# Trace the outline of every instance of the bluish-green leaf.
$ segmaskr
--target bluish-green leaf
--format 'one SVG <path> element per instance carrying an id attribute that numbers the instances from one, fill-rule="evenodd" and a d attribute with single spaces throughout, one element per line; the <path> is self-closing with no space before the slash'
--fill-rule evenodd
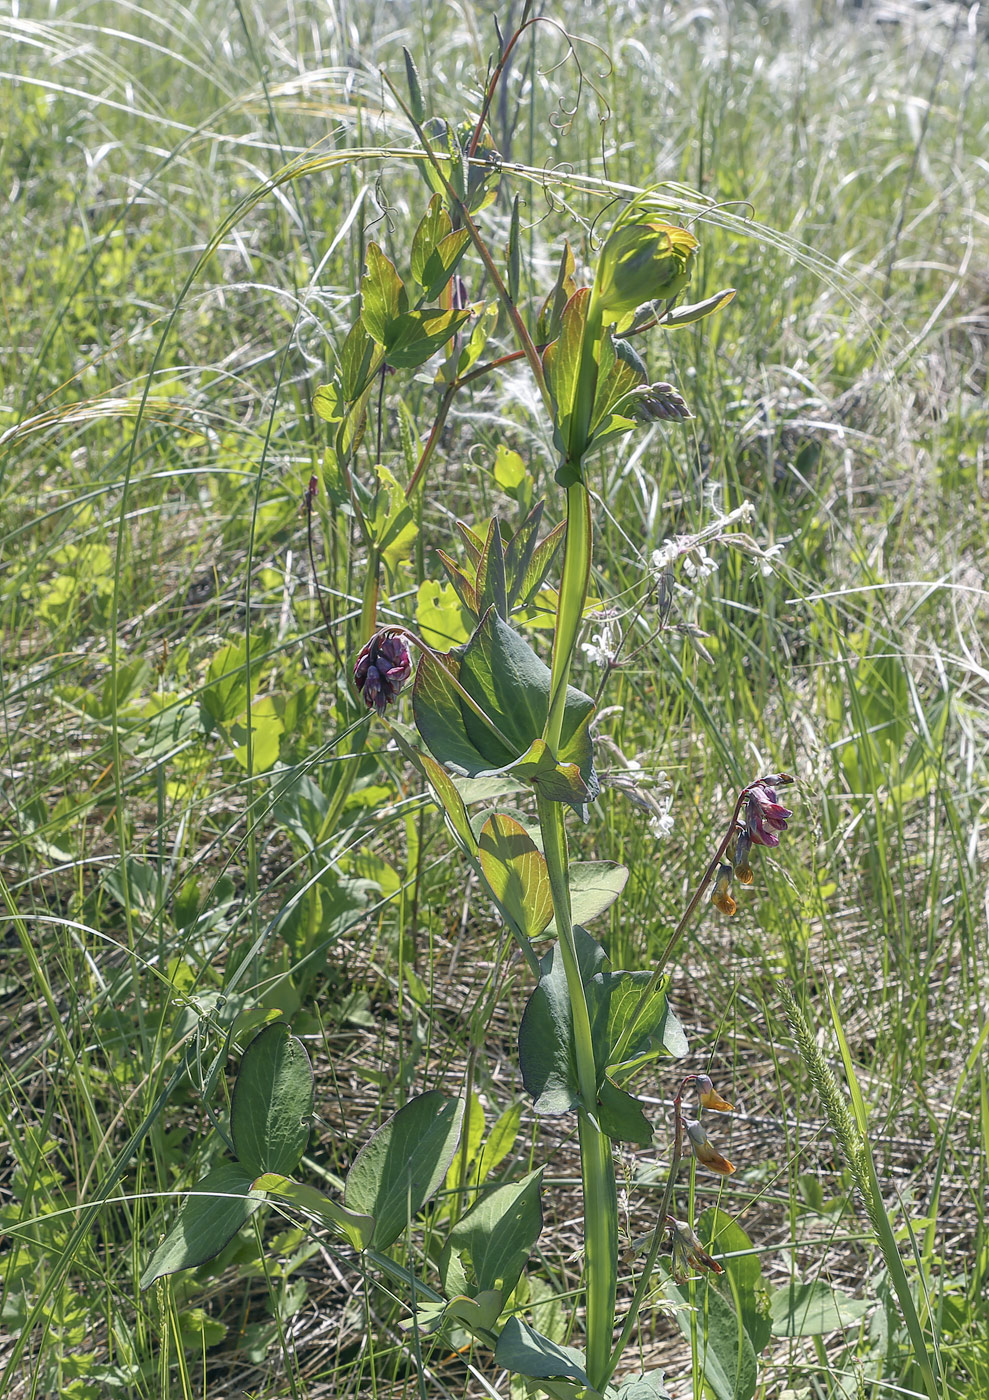
<path id="1" fill-rule="evenodd" d="M 413 709 L 418 730 L 437 761 L 470 778 L 504 771 L 523 758 L 539 739 L 549 706 L 550 670 L 522 637 L 491 608 L 487 612 L 466 646 L 438 659 L 425 652 L 421 655 L 413 691 Z M 594 707 L 592 698 L 568 686 L 560 748 L 550 766 L 575 764 L 590 798 L 596 795 L 599 787 L 593 768 L 593 747 L 587 727 Z M 452 671 L 485 718 L 461 697 L 446 670 Z"/>
<path id="2" fill-rule="evenodd" d="M 671 1301 L 684 1305 L 677 1310 L 676 1317 L 681 1333 L 687 1342 L 691 1342 L 692 1314 L 686 1309 L 692 1304 L 701 1320 L 696 1329 L 698 1368 L 705 1384 L 719 1400 L 753 1400 L 757 1382 L 757 1359 L 750 1340 L 740 1319 L 732 1306 L 706 1278 L 691 1289 L 668 1282 L 664 1286 L 664 1291 Z"/>
<path id="3" fill-rule="evenodd" d="M 669 1393 L 665 1385 L 664 1373 L 659 1369 L 624 1379 L 618 1386 L 615 1400 L 670 1400 Z"/>
<path id="4" fill-rule="evenodd" d="M 231 1110 L 231 1132 L 236 1153 L 241 1165 L 254 1176 L 267 1172 L 289 1175 L 295 1171 L 308 1142 L 314 1100 L 312 1067 L 306 1049 L 283 1022 L 265 1028 L 254 1038 L 243 1056 L 234 1089 Z"/>
<path id="5" fill-rule="evenodd" d="M 799 1284 L 795 1281 L 774 1291 L 771 1297 L 769 1310 L 773 1335 L 781 1337 L 802 1337 L 819 1335 L 852 1326 L 860 1320 L 867 1308 L 866 1302 L 850 1298 L 821 1279 Z"/>
<path id="6" fill-rule="evenodd" d="M 584 1355 L 576 1348 L 559 1345 L 536 1331 L 520 1318 L 514 1315 L 507 1322 L 500 1336 L 495 1353 L 495 1363 L 512 1372 L 539 1379 L 564 1378 L 589 1386 Z"/>
<path id="7" fill-rule="evenodd" d="M 358 1154 L 346 1179 L 345 1204 L 348 1209 L 375 1217 L 372 1245 L 382 1250 L 394 1242 L 442 1183 L 459 1141 L 464 1105 L 463 1099 L 452 1100 L 435 1090 L 416 1097 L 386 1121 Z"/>
<path id="8" fill-rule="evenodd" d="M 570 891 L 572 923 L 585 925 L 609 909 L 623 890 L 628 878 L 628 868 L 616 862 L 606 861 L 574 861 L 570 863 L 568 876 Z M 555 919 L 547 929 L 547 933 L 556 933 Z"/>
<path id="9" fill-rule="evenodd" d="M 757 1355 L 767 1346 L 772 1332 L 769 1308 L 769 1294 L 762 1272 L 759 1257 L 745 1231 L 728 1214 L 716 1207 L 708 1207 L 699 1218 L 695 1229 L 704 1246 L 719 1257 L 725 1271 L 717 1286 L 724 1295 L 730 1291 L 734 1305 Z"/>
<path id="10" fill-rule="evenodd" d="M 154 1252 L 140 1281 L 142 1291 L 163 1276 L 194 1267 L 211 1259 L 219 1253 L 264 1201 L 263 1191 L 253 1189 L 254 1175 L 239 1164 L 227 1162 L 216 1167 L 197 1183 L 193 1193 L 186 1198 L 171 1229 Z"/>
<path id="11" fill-rule="evenodd" d="M 514 1290 L 542 1228 L 540 1193 L 542 1168 L 518 1182 L 495 1187 L 464 1215 L 451 1231 L 443 1251 L 441 1267 L 446 1293 L 475 1294 L 497 1289 L 505 1302 Z"/>
<path id="12" fill-rule="evenodd" d="M 573 1048 L 571 1006 L 563 960 L 558 944 L 554 945 L 541 960 L 542 975 L 525 1008 L 519 1032 L 519 1057 L 524 1087 L 533 1098 L 535 1113 L 554 1117 L 569 1112 L 578 1103 L 579 1091 Z M 581 978 L 586 987 L 607 959 L 602 947 L 581 930 L 575 930 Z"/>
<path id="13" fill-rule="evenodd" d="M 600 1128 L 612 1141 L 630 1143 L 646 1148 L 651 1144 L 654 1132 L 653 1126 L 645 1116 L 642 1103 L 626 1091 L 617 1087 L 607 1078 L 599 1085 L 596 1115 Z"/>
<path id="14" fill-rule="evenodd" d="M 491 891 L 525 936 L 531 939 L 539 937 L 552 916 L 552 892 L 545 858 L 521 824 L 505 814 L 495 814 L 484 823 L 478 843 L 478 855 L 484 878 Z"/>
<path id="15" fill-rule="evenodd" d="M 534 739 L 525 754 L 508 766 L 505 771 L 513 777 L 534 787 L 539 795 L 549 801 L 566 803 L 583 813 L 591 794 L 577 763 L 562 763 L 557 761 L 544 739 Z"/>
<path id="16" fill-rule="evenodd" d="M 639 1002 L 651 979 L 649 972 L 606 972 L 602 975 L 600 991 L 592 988 L 592 997 L 606 999 L 608 1022 L 600 1047 L 608 1056 L 606 1062 L 612 1070 L 618 1068 L 611 1063 L 611 1055 L 624 1035 L 631 1019 L 635 1017 L 634 1029 L 621 1062 L 624 1074 L 614 1076 L 619 1080 L 628 1076 L 632 1065 L 636 1068 L 664 1053 L 680 1059 L 688 1052 L 688 1044 L 679 1021 L 669 1006 L 667 994 L 670 978 L 664 977 L 652 991 L 643 1008 L 638 1011 Z"/>

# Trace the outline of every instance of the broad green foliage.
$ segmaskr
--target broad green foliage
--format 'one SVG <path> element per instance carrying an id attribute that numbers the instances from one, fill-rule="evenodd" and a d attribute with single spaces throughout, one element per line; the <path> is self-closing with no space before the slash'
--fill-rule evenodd
<path id="1" fill-rule="evenodd" d="M 375 1224 L 371 1242 L 376 1249 L 386 1248 L 399 1237 L 443 1180 L 457 1146 L 464 1109 L 463 1100 L 447 1100 L 437 1090 L 414 1099 L 390 1118 L 361 1150 L 348 1175 L 344 1202 L 349 1209 L 373 1216 Z"/>
<path id="2" fill-rule="evenodd" d="M 0 658 L 3 1148 L 0 1393 L 90 1400 L 253 1390 L 303 1399 L 364 1393 L 665 1400 L 669 1393 L 787 1400 L 983 1400 L 989 1393 L 983 855 L 989 724 L 985 702 L 985 132 L 984 35 L 973 13 L 923 5 L 688 7 L 633 5 L 352 5 L 339 17 L 275 3 L 210 21 L 209 8 L 96 1 L 82 13 L 14 6 L 1 20 Z M 790 770 L 788 829 L 748 821 L 745 784 Z M 784 835 L 779 849 L 741 844 L 742 829 Z"/>

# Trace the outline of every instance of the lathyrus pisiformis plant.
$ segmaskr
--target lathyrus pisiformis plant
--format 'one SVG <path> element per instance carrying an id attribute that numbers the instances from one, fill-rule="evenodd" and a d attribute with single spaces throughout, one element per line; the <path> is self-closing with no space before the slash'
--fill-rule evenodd
<path id="1" fill-rule="evenodd" d="M 506 54 L 529 25 L 528 9 L 506 45 L 474 123 L 427 122 L 415 68 L 408 59 L 409 100 L 399 100 L 419 140 L 422 168 L 433 193 L 411 242 L 408 281 L 377 243 L 368 244 L 360 310 L 341 350 L 337 374 L 316 396 L 316 409 L 330 427 L 323 484 L 333 505 L 348 512 L 367 552 L 359 650 L 350 680 L 368 708 L 384 717 L 413 672 L 412 711 L 418 743 L 396 727 L 397 742 L 430 789 L 453 838 L 528 964 L 535 984 L 522 1018 L 519 1045 L 522 1079 L 537 1115 L 577 1115 L 584 1208 L 584 1347 L 561 1346 L 526 1323 L 515 1303 L 519 1281 L 542 1226 L 541 1171 L 487 1191 L 453 1222 L 445 1239 L 421 1254 L 423 1278 L 398 1265 L 387 1253 L 443 1181 L 457 1148 L 465 1104 L 433 1091 L 406 1103 L 362 1148 L 347 1177 L 343 1204 L 293 1179 L 305 1144 L 297 1125 L 312 1111 L 312 1085 L 304 1052 L 285 1027 L 267 1028 L 247 1050 L 236 1086 L 230 1161 L 204 1181 L 151 1261 L 143 1283 L 211 1256 L 265 1200 L 292 1206 L 345 1238 L 407 1295 L 415 1331 L 473 1337 L 534 1391 L 574 1399 L 666 1396 L 660 1372 L 615 1380 L 664 1242 L 669 1240 L 676 1278 L 690 1268 L 721 1270 L 686 1222 L 673 1214 L 676 1174 L 687 1143 L 701 1167 L 726 1175 L 734 1169 L 706 1136 L 701 1109 L 730 1110 L 706 1076 L 683 1076 L 674 1101 L 674 1143 L 657 1226 L 642 1245 L 620 1246 L 615 1144 L 650 1145 L 655 1127 L 628 1086 L 639 1071 L 662 1056 L 686 1056 L 687 1042 L 668 1000 L 668 965 L 687 921 L 713 881 L 717 907 L 731 913 L 730 878 L 749 882 L 751 844 L 775 844 L 789 814 L 774 791 L 787 775 L 769 775 L 743 789 L 718 849 L 658 962 L 650 971 L 618 971 L 584 925 L 618 899 L 628 871 L 610 862 L 570 861 L 567 814 L 583 819 L 599 793 L 591 725 L 596 704 L 569 682 L 587 599 L 592 557 L 592 515 L 587 466 L 596 449 L 650 421 L 688 419 L 690 410 L 672 384 L 651 383 L 635 343 L 652 325 L 674 330 L 714 313 L 735 295 L 729 288 L 692 305 L 677 304 L 690 282 L 699 240 L 675 220 L 676 204 L 648 191 L 631 200 L 614 221 L 597 254 L 590 286 L 577 286 L 574 255 L 564 246 L 555 283 L 532 313 L 521 300 L 519 202 L 515 200 L 507 257 L 493 250 L 478 221 L 501 171 L 484 122 Z M 460 524 L 466 559 L 441 551 L 442 564 L 474 626 L 466 643 L 440 653 L 405 626 L 378 624 L 378 592 L 415 537 L 431 459 L 454 397 L 472 381 L 518 359 L 526 361 L 551 428 L 566 523 L 540 539 L 541 504 L 507 533 L 496 518 L 483 536 Z M 440 408 L 405 481 L 381 463 L 365 481 L 355 468 L 373 394 L 387 370 L 413 371 L 436 359 Z M 512 622 L 554 566 L 563 547 L 550 665 Z M 516 808 L 472 821 L 464 794 L 471 780 L 494 776 L 515 784 Z M 470 306 L 461 276 L 469 257 L 494 293 L 491 303 Z M 643 1254 L 631 1302 L 616 1316 L 618 1266 Z M 486 342 L 496 324 L 508 325 L 517 349 L 484 363 Z M 693 1085 L 701 1098 L 696 1119 L 681 1114 L 681 1096 Z M 532 819 L 519 820 L 518 794 L 530 798 Z M 550 951 L 538 957 L 532 943 L 550 935 Z"/>

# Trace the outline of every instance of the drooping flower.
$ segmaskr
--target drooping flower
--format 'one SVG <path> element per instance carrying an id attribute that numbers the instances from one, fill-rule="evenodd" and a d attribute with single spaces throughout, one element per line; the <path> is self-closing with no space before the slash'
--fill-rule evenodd
<path id="1" fill-rule="evenodd" d="M 363 697 L 368 708 L 374 708 L 379 715 L 383 714 L 387 706 L 395 701 L 411 672 L 411 659 L 406 645 L 402 637 L 392 632 L 385 631 L 375 634 L 360 652 L 354 667 L 354 685 Z"/>
<path id="2" fill-rule="evenodd" d="M 777 789 L 768 786 L 756 785 L 749 790 L 745 808 L 745 829 L 752 843 L 773 847 L 779 846 L 779 832 L 785 830 L 792 811 L 784 807 L 778 800 Z"/>
<path id="3" fill-rule="evenodd" d="M 697 1075 L 696 1081 L 699 1092 L 700 1101 L 703 1107 L 722 1112 L 732 1112 L 734 1105 L 723 1098 L 715 1088 L 710 1077 L 706 1075 Z"/>
<path id="4" fill-rule="evenodd" d="M 674 1280 L 679 1283 L 686 1282 L 690 1275 L 691 1267 L 720 1274 L 724 1272 L 723 1266 L 705 1250 L 689 1222 L 679 1221 L 668 1215 L 666 1221 L 670 1230 L 672 1255 L 672 1268 Z"/>
<path id="5" fill-rule="evenodd" d="M 718 1152 L 708 1138 L 705 1128 L 698 1120 L 691 1120 L 686 1123 L 686 1130 L 694 1157 L 702 1166 L 715 1173 L 726 1176 L 736 1171 L 731 1162 Z"/>
<path id="6" fill-rule="evenodd" d="M 655 798 L 656 809 L 648 824 L 649 833 L 657 840 L 666 840 L 672 835 L 676 824 L 671 811 L 673 797 Z"/>
<path id="7" fill-rule="evenodd" d="M 734 874 L 741 884 L 748 886 L 753 883 L 754 877 L 750 862 L 750 854 L 753 842 L 747 831 L 739 833 L 736 843 L 733 860 Z"/>
<path id="8" fill-rule="evenodd" d="M 730 889 L 733 872 L 731 864 L 721 864 L 718 868 L 714 892 L 711 897 L 711 902 L 724 914 L 731 916 L 735 914 L 737 907 L 736 902 L 730 893 Z"/>
<path id="9" fill-rule="evenodd" d="M 590 641 L 581 643 L 581 649 L 592 664 L 606 670 L 615 663 L 621 647 L 622 639 L 621 632 L 616 618 L 608 614 L 598 614 L 602 621 L 602 628 L 599 634 L 592 634 Z"/>

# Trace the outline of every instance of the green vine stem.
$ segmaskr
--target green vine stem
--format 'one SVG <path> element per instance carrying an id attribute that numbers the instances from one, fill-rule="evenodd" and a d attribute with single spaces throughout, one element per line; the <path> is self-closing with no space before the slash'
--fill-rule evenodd
<path id="1" fill-rule="evenodd" d="M 632 1038 L 639 1017 L 658 986 L 665 969 L 702 897 L 714 877 L 737 826 L 742 808 L 752 788 L 758 786 L 778 787 L 792 783 L 793 779 L 789 774 L 779 773 L 755 779 L 743 788 L 738 798 L 726 831 L 702 878 L 655 965 L 652 976 L 644 989 L 613 1054 L 616 1063 L 620 1062 Z"/>
<path id="2" fill-rule="evenodd" d="M 601 1130 L 596 1121 L 597 1077 L 589 1012 L 574 939 L 570 905 L 567 844 L 563 805 L 537 796 L 537 810 L 550 882 L 560 950 L 567 981 L 579 1095 L 578 1119 L 585 1226 L 586 1328 L 586 1370 L 593 1387 L 601 1390 L 610 1362 L 617 1288 L 616 1267 L 618 1241 L 616 1180 L 610 1139 Z"/>

